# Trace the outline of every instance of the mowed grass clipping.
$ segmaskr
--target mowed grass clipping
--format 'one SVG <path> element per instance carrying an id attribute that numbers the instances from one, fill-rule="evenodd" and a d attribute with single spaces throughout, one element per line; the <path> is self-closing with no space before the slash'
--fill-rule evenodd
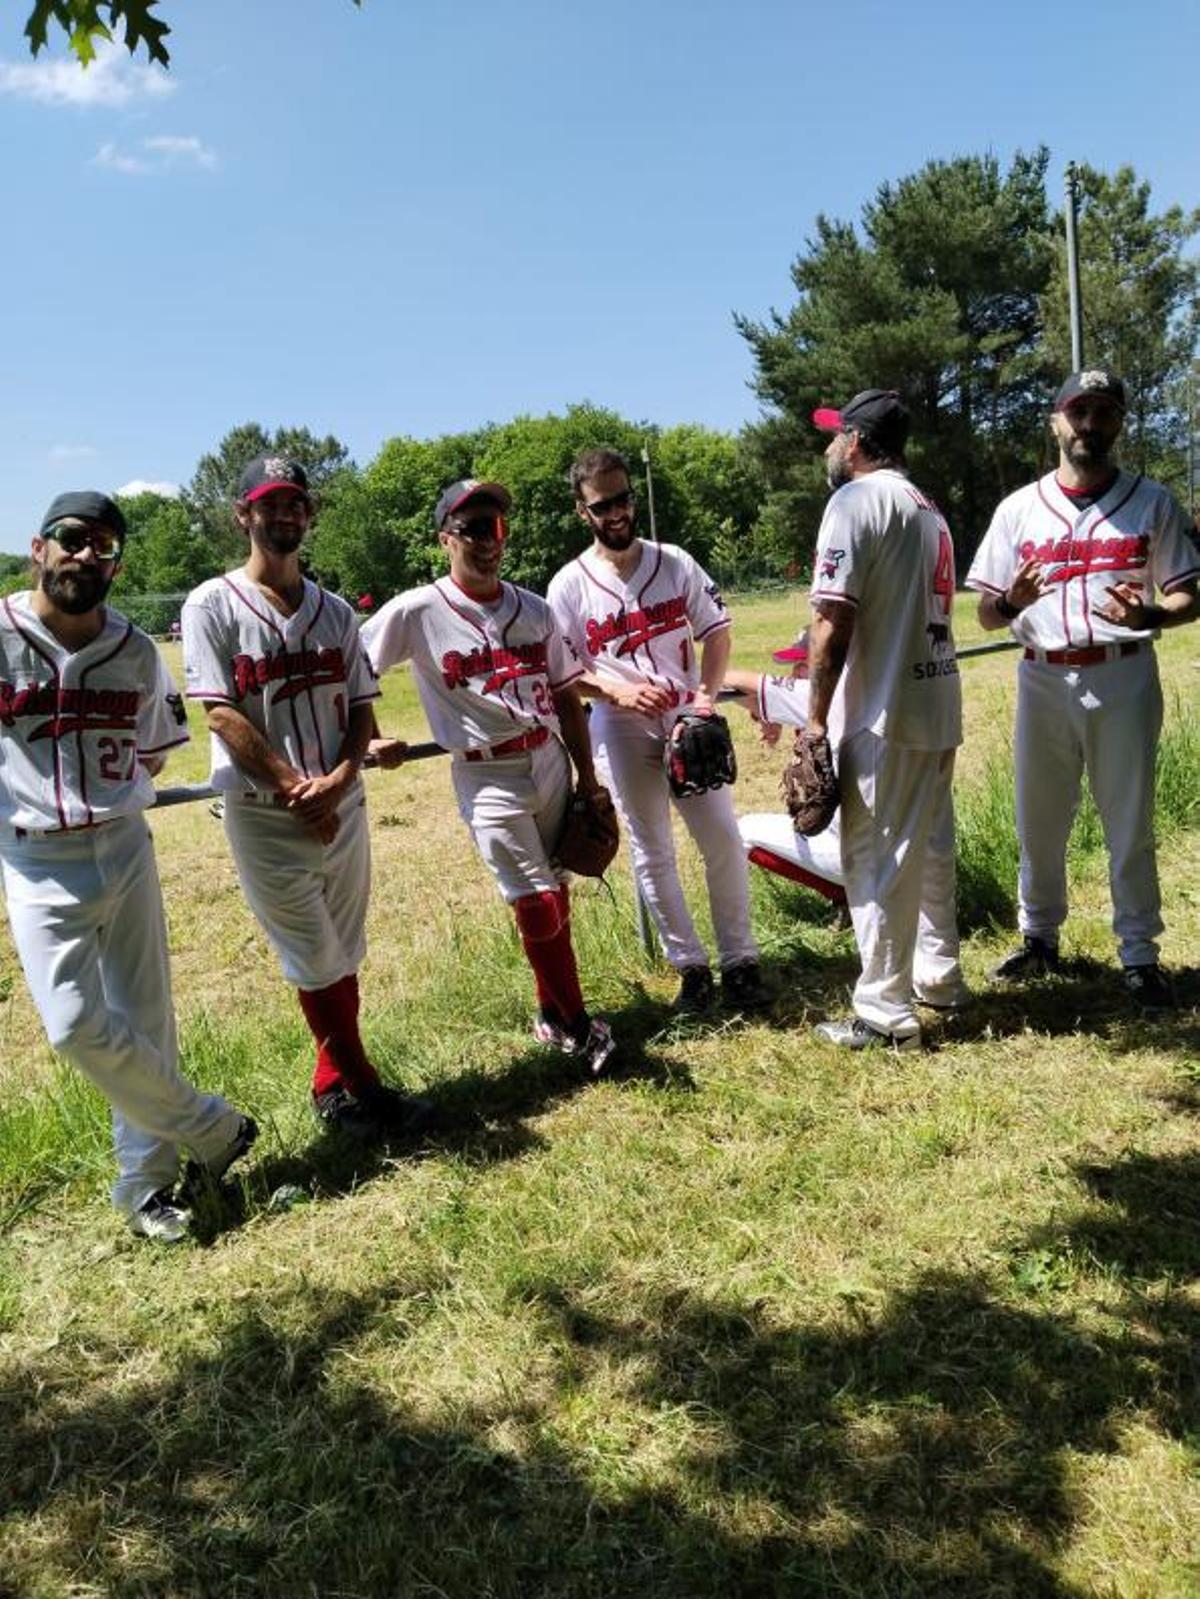
<path id="1" fill-rule="evenodd" d="M 1179 1598 L 1200 1593 L 1200 1290 L 1196 645 L 1196 629 L 1168 633 L 1159 647 L 1169 708 L 1161 769 L 1165 952 L 1185 1004 L 1153 1025 L 1127 1010 L 1116 979 L 1103 848 L 1086 808 L 1072 844 L 1066 975 L 1026 994 L 987 995 L 968 1017 L 931 1025 L 923 1054 L 848 1058 L 811 1041 L 810 1022 L 843 1007 L 856 970 L 853 942 L 817 898 L 755 872 L 754 917 L 778 1000 L 768 1021 L 679 1025 L 667 1013 L 673 979 L 639 947 L 624 855 L 607 890 L 587 884 L 574 894 L 577 945 L 589 1000 L 613 1018 L 625 1064 L 611 1079 L 588 1085 L 529 1040 L 530 982 L 512 927 L 455 814 L 444 761 L 370 777 L 376 879 L 363 984 L 366 1038 L 385 1075 L 431 1095 L 447 1128 L 422 1148 L 368 1154 L 319 1141 L 305 1105 L 312 1046 L 240 894 L 219 825 L 199 803 L 155 816 L 187 1069 L 254 1111 L 264 1132 L 240 1182 L 201 1210 L 199 1244 L 164 1252 L 128 1238 L 107 1207 L 108 1135 L 100 1098 L 48 1055 L 6 941 L 0 1085 L 0 1594 L 25 1596 L 310 1595 L 1130 1595 Z M 966 969 L 974 986 L 1013 939 L 1011 755 L 1014 655 L 964 662 L 968 731 L 957 780 Z M 798 597 L 736 603 L 738 664 L 761 665 L 804 619 Z M 740 809 L 775 809 L 779 765 L 736 709 Z M 408 678 L 390 676 L 380 720 L 413 740 L 427 736 Z M 203 739 L 164 781 L 204 776 Z M 703 907 L 702 872 L 680 842 L 692 904 Z M 976 636 L 965 601 L 959 640 Z"/>

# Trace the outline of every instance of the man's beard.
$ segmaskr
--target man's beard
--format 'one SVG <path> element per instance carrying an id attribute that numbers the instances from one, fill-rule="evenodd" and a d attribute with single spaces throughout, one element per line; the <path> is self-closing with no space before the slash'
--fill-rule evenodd
<path id="1" fill-rule="evenodd" d="M 69 615 L 82 615 L 97 607 L 106 597 L 112 582 L 112 575 L 107 575 L 97 566 L 79 566 L 72 569 L 59 566 L 53 569 L 42 568 L 40 586 L 43 592 L 57 609 Z"/>
<path id="2" fill-rule="evenodd" d="M 844 456 L 827 463 L 826 472 L 827 484 L 831 491 L 835 491 L 844 486 L 852 480 L 852 475 L 848 468 L 846 460 Z"/>
<path id="3" fill-rule="evenodd" d="M 622 552 L 630 547 L 636 536 L 635 520 L 631 516 L 625 527 L 611 529 L 602 522 L 595 527 L 595 537 L 605 547 L 615 552 Z"/>
<path id="4" fill-rule="evenodd" d="M 1066 448 L 1067 459 L 1074 465 L 1097 469 L 1107 466 L 1110 455 L 1110 448 L 1100 436 L 1095 434 L 1078 434 L 1071 438 Z"/>
<path id="5" fill-rule="evenodd" d="M 260 544 L 270 553 L 280 555 L 290 555 L 299 549 L 304 539 L 306 529 L 291 523 L 268 524 L 258 535 Z"/>

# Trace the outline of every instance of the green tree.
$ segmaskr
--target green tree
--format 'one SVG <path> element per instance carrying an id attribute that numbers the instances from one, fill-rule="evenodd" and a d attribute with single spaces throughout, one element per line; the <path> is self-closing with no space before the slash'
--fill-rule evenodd
<path id="1" fill-rule="evenodd" d="M 119 606 L 121 596 L 135 594 L 175 594 L 186 592 L 223 568 L 212 542 L 182 500 L 148 493 L 118 499 L 129 530 L 114 591 Z"/>
<path id="2" fill-rule="evenodd" d="M 68 46 L 84 68 L 94 59 L 97 40 L 110 41 L 118 31 L 123 33 L 123 42 L 132 56 L 143 47 L 148 59 L 168 67 L 170 57 L 164 41 L 171 28 L 156 15 L 158 0 L 37 0 L 29 12 L 24 32 L 29 40 L 31 53 L 36 56 L 47 43 L 51 26 L 60 29 L 67 37 Z M 361 5 L 361 0 L 350 0 L 354 5 Z"/>
<path id="3" fill-rule="evenodd" d="M 443 487 L 470 474 L 483 433 L 449 434 L 427 442 L 399 436 L 386 442 L 375 460 L 361 474 L 342 472 L 332 483 L 308 543 L 308 562 L 324 582 L 353 601 L 369 594 L 376 605 L 402 589 L 427 581 L 442 568 L 432 513 Z"/>
<path id="4" fill-rule="evenodd" d="M 680 424 L 659 433 L 652 456 L 655 476 L 666 480 L 683 527 L 673 536 L 704 564 L 712 566 L 724 582 L 745 582 L 776 568 L 775 553 L 758 535 L 760 513 L 766 490 L 760 464 L 753 454 L 734 436 L 695 424 Z"/>
<path id="5" fill-rule="evenodd" d="M 625 420 L 616 412 L 584 402 L 569 407 L 565 414 L 517 418 L 490 431 L 474 464 L 474 476 L 502 481 L 513 495 L 513 508 L 509 519 L 511 535 L 505 565 L 507 577 L 543 593 L 553 573 L 586 546 L 589 535 L 577 515 L 568 479 L 571 462 L 583 449 L 607 446 L 620 451 L 629 460 L 636 487 L 642 488 L 641 449 L 655 434 L 654 428 Z M 679 523 L 667 484 L 655 480 L 661 538 Z"/>
<path id="6" fill-rule="evenodd" d="M 1130 404 L 1122 441 L 1122 456 L 1128 466 L 1169 482 L 1182 492 L 1186 484 L 1186 402 L 1183 398 L 1196 345 L 1198 314 L 1197 265 L 1183 256 L 1184 249 L 1200 230 L 1200 211 L 1185 212 L 1176 205 L 1157 215 L 1150 210 L 1151 187 L 1125 165 L 1111 176 L 1087 166 L 1081 166 L 1078 230 L 1084 356 L 1086 364 L 1110 366 L 1126 380 Z M 1066 251 L 1059 251 L 1043 302 L 1046 358 L 1056 372 L 1070 370 L 1070 346 Z"/>
<path id="7" fill-rule="evenodd" d="M 915 477 L 943 503 L 960 544 L 972 549 L 996 501 L 1028 473 L 1042 395 L 1039 298 L 1049 281 L 1053 236 L 1044 190 L 1047 151 L 1016 155 L 1006 174 L 992 155 L 930 162 L 916 174 L 881 186 L 862 214 L 862 238 L 852 224 L 818 216 L 815 234 L 791 268 L 799 302 L 785 315 L 774 313 L 764 322 L 735 318 L 756 359 L 756 391 L 769 411 L 747 434 L 773 490 L 764 525 L 768 539 L 789 535 L 798 556 L 811 549 L 825 491 L 811 409 L 868 387 L 896 387 L 914 412 L 911 460 Z"/>
<path id="8" fill-rule="evenodd" d="M 239 425 L 226 434 L 214 451 L 202 456 L 182 498 L 192 520 L 200 525 L 213 547 L 218 570 L 241 559 L 244 545 L 232 511 L 242 470 L 258 454 L 275 453 L 293 458 L 305 467 L 313 493 L 318 497 L 348 465 L 348 449 L 332 434 L 320 439 L 304 427 L 281 427 L 271 433 L 255 421 Z"/>

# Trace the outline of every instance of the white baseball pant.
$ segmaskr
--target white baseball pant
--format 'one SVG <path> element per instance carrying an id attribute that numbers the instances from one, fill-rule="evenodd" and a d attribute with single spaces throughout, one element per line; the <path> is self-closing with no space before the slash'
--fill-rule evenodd
<path id="1" fill-rule="evenodd" d="M 1107 842 L 1114 929 L 1124 966 L 1156 963 L 1158 955 L 1157 939 L 1163 929 L 1154 832 L 1155 768 L 1163 705 L 1155 653 L 1149 647 L 1133 655 L 1078 669 L 1025 660 L 1019 664 L 1016 722 L 1016 806 L 1021 855 L 1019 887 L 1019 925 L 1022 933 L 1056 944 L 1067 910 L 1066 847 L 1079 800 L 1082 772 L 1086 769 Z"/>
<path id="2" fill-rule="evenodd" d="M 12 933 L 27 982 L 53 1048 L 94 1083 L 110 1102 L 118 1176 L 110 1192 L 118 1210 L 131 1215 L 155 1192 L 176 1182 L 181 1144 L 202 1161 L 219 1159 L 239 1132 L 241 1114 L 219 1096 L 199 1093 L 180 1073 L 162 900 L 152 842 L 144 817 L 137 813 L 91 829 L 18 837 L 8 828 L 0 839 L 0 864 Z"/>
<path id="3" fill-rule="evenodd" d="M 452 776 L 460 812 L 486 865 L 493 875 L 506 902 L 512 903 L 530 893 L 555 892 L 568 877 L 551 866 L 549 855 L 557 841 L 571 793 L 571 767 L 565 749 L 556 737 L 534 749 L 498 760 L 469 762 L 459 756 L 453 761 Z"/>
<path id="4" fill-rule="evenodd" d="M 245 897 L 277 956 L 286 981 L 300 989 L 322 990 L 357 972 L 366 954 L 365 924 L 370 890 L 370 844 L 364 797 L 360 789 L 347 797 L 339 811 L 339 830 L 331 843 L 325 844 L 291 812 L 270 802 L 268 797 L 227 794 L 224 812 L 225 830 Z"/>
<path id="5" fill-rule="evenodd" d="M 840 748 L 841 843 L 844 883 L 863 969 L 852 998 L 855 1014 L 877 1030 L 902 1038 L 920 1034 L 920 1024 L 913 1007 L 917 997 L 936 1005 L 961 1002 L 966 992 L 960 965 L 955 903 L 955 838 L 952 791 L 955 751 L 926 752 L 897 747 L 865 730 L 844 741 Z"/>
<path id="6" fill-rule="evenodd" d="M 733 805 L 732 790 L 727 786 L 677 800 L 672 796 L 662 760 L 668 736 L 662 719 L 606 710 L 594 718 L 593 729 L 597 767 L 610 790 L 629 840 L 635 873 L 659 933 L 666 959 L 674 969 L 709 965 L 709 958 L 686 905 L 678 870 L 671 815 L 672 800 L 703 858 L 712 919 L 722 968 L 760 958 L 750 925 L 748 867 Z"/>

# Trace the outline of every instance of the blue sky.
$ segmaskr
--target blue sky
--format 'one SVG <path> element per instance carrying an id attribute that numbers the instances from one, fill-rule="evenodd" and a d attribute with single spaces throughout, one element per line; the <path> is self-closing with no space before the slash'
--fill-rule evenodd
<path id="1" fill-rule="evenodd" d="M 187 481 L 200 454 L 246 419 L 336 433 L 364 463 L 395 433 L 425 436 L 589 399 L 662 424 L 691 420 L 733 430 L 756 414 L 748 353 L 730 318 L 791 303 L 789 266 L 821 211 L 853 219 L 878 185 L 938 156 L 1050 146 L 1055 197 L 1070 157 L 1110 169 L 1129 161 L 1152 185 L 1156 206 L 1196 204 L 1193 76 L 1200 42 L 1196 0 L 1085 6 L 858 3 L 830 8 L 771 0 L 611 0 L 605 7 L 526 0 L 364 0 L 162 0 L 172 31 L 169 75 L 109 55 L 84 78 L 60 55 L 31 64 L 19 30 L 27 5 L 7 5 L 0 41 L 0 201 L 6 221 L 0 354 L 0 548 L 24 551 L 50 497 L 65 488 Z"/>

